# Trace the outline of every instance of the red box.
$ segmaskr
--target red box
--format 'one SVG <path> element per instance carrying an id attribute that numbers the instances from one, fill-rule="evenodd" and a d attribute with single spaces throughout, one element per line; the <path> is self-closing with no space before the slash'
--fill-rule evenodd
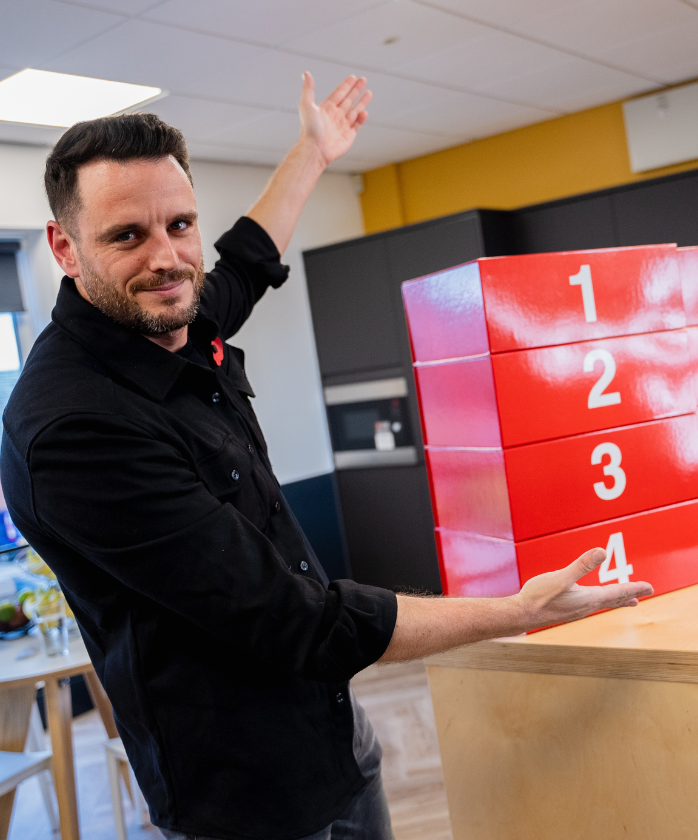
<path id="1" fill-rule="evenodd" d="M 607 339 L 497 355 L 492 358 L 503 442 L 506 447 L 647 421 L 695 411 L 695 400 L 691 386 L 691 369 L 686 331 L 678 330 Z"/>
<path id="2" fill-rule="evenodd" d="M 407 314 L 414 360 L 420 362 L 462 358 L 489 352 L 496 353 L 525 348 L 550 346 L 600 338 L 681 328 L 686 324 L 676 249 L 672 244 L 642 247 L 489 258 L 403 284 L 403 297 Z"/>
<path id="3" fill-rule="evenodd" d="M 698 247 L 677 248 L 678 263 L 680 272 L 683 298 L 687 325 L 692 326 L 698 325 Z"/>
<path id="4" fill-rule="evenodd" d="M 432 493 L 434 520 L 436 526 L 506 539 L 514 539 L 511 509 L 503 451 L 499 449 L 436 449 L 426 448 L 425 453 Z"/>
<path id="5" fill-rule="evenodd" d="M 687 330 L 675 330 L 476 357 L 454 362 L 414 365 L 421 408 L 425 443 L 432 446 L 508 447 L 657 419 L 695 411 L 696 405 L 692 384 L 692 368 L 689 356 Z M 698 355 L 697 334 L 694 338 Z"/>
<path id="6" fill-rule="evenodd" d="M 688 350 L 694 395 L 698 402 L 698 326 L 692 326 L 685 329 L 688 340 Z"/>
<path id="7" fill-rule="evenodd" d="M 490 349 L 484 307 L 478 262 L 473 262 L 402 284 L 403 300 L 406 312 L 414 362 L 461 358 L 488 353 Z"/>
<path id="8" fill-rule="evenodd" d="M 502 540 L 479 535 L 437 528 L 435 533 L 441 571 L 441 577 L 444 595 L 458 597 L 500 597 L 517 593 L 521 587 L 516 555 L 516 544 L 511 540 Z"/>
<path id="9" fill-rule="evenodd" d="M 513 594 L 531 577 L 563 567 L 591 548 L 598 546 L 606 549 L 611 556 L 600 568 L 580 579 L 581 585 L 595 585 L 626 580 L 647 581 L 654 587 L 656 595 L 698 583 L 698 499 L 631 515 L 522 542 L 504 541 L 441 529 L 437 539 L 445 594 L 452 596 L 500 596 Z"/>
<path id="10" fill-rule="evenodd" d="M 426 448 L 427 465 L 431 483 L 435 522 L 440 527 L 505 539 L 523 540 L 698 497 L 698 416 L 692 414 L 502 450 L 482 448 Z"/>
<path id="11" fill-rule="evenodd" d="M 502 447 L 502 442 L 492 362 L 492 357 L 488 355 L 454 362 L 420 366 L 415 364 L 414 371 L 420 407 L 424 440 L 426 445 L 441 446 Z"/>

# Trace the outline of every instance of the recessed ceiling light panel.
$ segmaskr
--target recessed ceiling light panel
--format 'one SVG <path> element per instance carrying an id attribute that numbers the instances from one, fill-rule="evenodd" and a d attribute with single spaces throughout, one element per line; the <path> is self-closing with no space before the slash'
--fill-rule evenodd
<path id="1" fill-rule="evenodd" d="M 32 69 L 25 69 L 0 82 L 0 121 L 63 127 L 68 127 L 79 121 L 89 120 L 117 113 L 160 96 L 163 91 L 159 88 Z"/>

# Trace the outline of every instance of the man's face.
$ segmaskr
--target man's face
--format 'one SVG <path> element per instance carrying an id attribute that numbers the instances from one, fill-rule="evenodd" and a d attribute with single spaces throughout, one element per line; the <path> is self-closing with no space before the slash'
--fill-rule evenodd
<path id="1" fill-rule="evenodd" d="M 196 313 L 204 277 L 200 235 L 193 189 L 186 175 L 173 157 L 154 160 L 114 161 L 93 161 L 78 170 L 78 185 L 81 205 L 75 221 L 74 252 L 78 273 L 74 275 L 78 289 L 96 306 L 114 320 L 148 335 L 156 335 L 176 331 L 192 321 Z"/>

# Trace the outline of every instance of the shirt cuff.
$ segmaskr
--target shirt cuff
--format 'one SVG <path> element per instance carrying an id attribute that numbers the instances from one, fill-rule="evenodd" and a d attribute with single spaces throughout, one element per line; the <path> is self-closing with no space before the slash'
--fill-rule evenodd
<path id="1" fill-rule="evenodd" d="M 272 239 L 259 224 L 247 216 L 242 216 L 231 229 L 221 236 L 214 245 L 220 254 L 224 251 L 236 258 L 246 263 L 252 264 L 264 271 L 269 279 L 269 285 L 274 288 L 279 288 L 286 280 L 289 274 L 289 266 L 280 263 L 280 255 Z"/>
<path id="2" fill-rule="evenodd" d="M 381 588 L 360 584 L 350 580 L 336 580 L 330 583 L 327 595 L 329 609 L 325 619 L 330 626 L 321 629 L 320 634 L 326 633 L 326 637 L 318 650 L 318 664 L 327 682 L 342 682 L 350 679 L 357 673 L 377 661 L 385 652 L 392 637 L 397 619 L 397 598 L 394 592 Z"/>

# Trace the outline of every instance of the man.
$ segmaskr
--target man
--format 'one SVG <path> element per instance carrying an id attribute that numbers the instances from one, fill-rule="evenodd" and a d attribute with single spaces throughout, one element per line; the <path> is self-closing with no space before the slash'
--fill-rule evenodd
<path id="1" fill-rule="evenodd" d="M 51 323 L 36 342 L 5 413 L 2 455 L 3 483 L 14 522 L 56 573 L 79 624 L 95 668 L 113 704 L 118 727 L 155 822 L 168 837 L 277 840 L 393 837 L 380 781 L 380 748 L 349 688 L 350 677 L 371 663 L 416 658 L 468 642 L 577 618 L 602 607 L 634 605 L 652 589 L 641 583 L 581 589 L 575 580 L 601 562 L 605 552 L 593 549 L 566 569 L 531 580 L 516 597 L 496 599 L 426 599 L 402 596 L 347 580 L 328 582 L 284 499 L 269 462 L 264 439 L 251 406 L 242 353 L 227 344 L 269 286 L 280 287 L 288 271 L 279 261 L 308 195 L 327 164 L 346 151 L 366 117 L 365 79 L 348 78 L 320 106 L 315 105 L 312 78 L 306 73 L 300 106 L 301 136 L 251 211 L 218 241 L 219 262 L 204 276 L 194 194 L 182 135 L 152 115 L 129 115 L 79 124 L 65 133 L 47 160 L 46 187 L 55 219 L 46 226 L 51 249 L 65 273 Z"/>

